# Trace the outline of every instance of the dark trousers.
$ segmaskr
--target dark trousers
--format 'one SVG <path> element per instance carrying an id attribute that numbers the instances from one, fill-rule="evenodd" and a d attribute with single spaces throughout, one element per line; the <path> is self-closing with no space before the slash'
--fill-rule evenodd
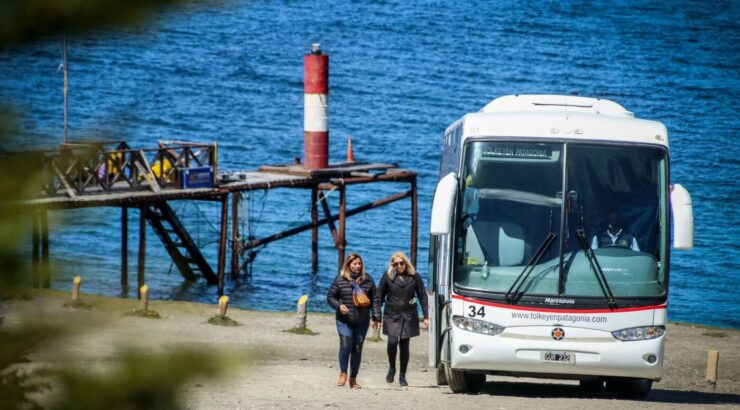
<path id="1" fill-rule="evenodd" d="M 337 320 L 336 323 L 340 341 L 339 360 L 340 371 L 347 374 L 348 364 L 350 369 L 349 374 L 350 378 L 355 378 L 358 374 L 361 361 L 363 343 L 369 327 L 369 322 L 363 322 L 356 324 L 348 324 Z"/>
<path id="2" fill-rule="evenodd" d="M 410 355 L 409 354 L 409 346 L 410 338 L 405 338 L 401 339 L 392 336 L 388 336 L 387 351 L 389 361 L 390 369 L 395 373 L 396 366 L 395 368 L 397 350 L 400 348 L 400 374 L 405 375 L 408 365 Z"/>

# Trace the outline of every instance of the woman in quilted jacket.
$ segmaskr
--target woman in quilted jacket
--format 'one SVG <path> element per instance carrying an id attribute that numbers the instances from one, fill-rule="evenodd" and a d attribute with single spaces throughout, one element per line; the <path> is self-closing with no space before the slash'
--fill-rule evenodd
<path id="1" fill-rule="evenodd" d="M 365 271 L 363 260 L 359 254 L 352 253 L 347 256 L 340 272 L 334 280 L 327 295 L 327 302 L 336 312 L 336 324 L 340 342 L 339 357 L 340 376 L 337 385 L 344 386 L 349 375 L 349 386 L 354 389 L 362 388 L 356 381 L 361 361 L 363 343 L 370 324 L 375 328 L 379 327 L 380 305 L 374 280 Z"/>

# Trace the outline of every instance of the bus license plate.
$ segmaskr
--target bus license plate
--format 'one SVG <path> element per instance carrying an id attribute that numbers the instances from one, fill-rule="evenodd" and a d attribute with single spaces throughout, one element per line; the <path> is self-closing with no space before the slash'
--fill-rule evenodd
<path id="1" fill-rule="evenodd" d="M 541 357 L 544 362 L 549 362 L 560 363 L 571 364 L 575 363 L 575 354 L 571 352 L 559 351 L 543 351 Z"/>

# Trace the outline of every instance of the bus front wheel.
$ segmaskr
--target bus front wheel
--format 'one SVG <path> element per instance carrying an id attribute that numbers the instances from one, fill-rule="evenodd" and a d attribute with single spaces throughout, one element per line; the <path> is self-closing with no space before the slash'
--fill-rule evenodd
<path id="1" fill-rule="evenodd" d="M 450 388 L 453 393 L 457 393 L 474 394 L 480 392 L 485 382 L 485 374 L 476 373 L 453 369 L 449 368 L 449 365 L 444 364 L 446 380 Z"/>
<path id="2" fill-rule="evenodd" d="M 608 390 L 617 394 L 623 398 L 638 400 L 643 400 L 647 398 L 650 393 L 652 386 L 652 380 L 648 379 L 620 378 L 612 379 L 607 380 L 606 386 Z"/>

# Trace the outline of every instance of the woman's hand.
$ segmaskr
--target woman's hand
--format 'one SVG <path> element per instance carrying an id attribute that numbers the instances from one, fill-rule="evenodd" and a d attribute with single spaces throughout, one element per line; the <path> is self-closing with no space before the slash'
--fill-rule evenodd
<path id="1" fill-rule="evenodd" d="M 349 313 L 349 310 L 347 306 L 343 304 L 340 304 L 339 309 L 340 313 L 344 314 L 345 315 Z"/>
<path id="2" fill-rule="evenodd" d="M 429 319 L 424 319 L 423 322 L 423 327 L 424 329 L 428 329 L 429 327 Z"/>
<path id="3" fill-rule="evenodd" d="M 371 320 L 371 327 L 374 329 L 379 329 L 380 327 L 380 322 L 375 320 Z"/>

